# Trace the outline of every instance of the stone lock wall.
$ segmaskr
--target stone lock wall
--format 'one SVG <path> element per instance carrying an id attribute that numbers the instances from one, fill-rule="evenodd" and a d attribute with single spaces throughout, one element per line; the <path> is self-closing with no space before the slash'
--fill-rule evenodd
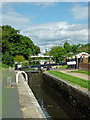
<path id="1" fill-rule="evenodd" d="M 55 90 L 56 88 L 58 92 L 60 92 L 65 96 L 76 106 L 76 105 L 82 108 L 84 108 L 88 111 L 89 108 L 90 110 L 90 91 L 86 90 L 85 89 L 75 85 L 69 82 L 64 80 L 52 75 L 53 74 L 50 74 L 46 72 L 44 72 L 43 75 L 44 82 L 47 82 L 48 85 L 52 85 L 53 88 L 54 86 Z"/>

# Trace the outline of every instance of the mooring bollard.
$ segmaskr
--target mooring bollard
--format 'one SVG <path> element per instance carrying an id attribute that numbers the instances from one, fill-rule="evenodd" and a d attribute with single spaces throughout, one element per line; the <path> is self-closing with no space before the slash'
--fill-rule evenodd
<path id="1" fill-rule="evenodd" d="M 47 69 L 48 70 L 50 70 L 50 66 L 48 64 Z"/>
<path id="2" fill-rule="evenodd" d="M 11 77 L 7 77 L 7 87 L 11 87 Z"/>

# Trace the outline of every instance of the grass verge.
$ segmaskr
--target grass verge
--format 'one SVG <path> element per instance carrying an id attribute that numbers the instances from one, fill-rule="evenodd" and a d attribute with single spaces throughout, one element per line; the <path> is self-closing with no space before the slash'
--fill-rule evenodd
<path id="1" fill-rule="evenodd" d="M 88 88 L 89 91 L 90 89 L 90 81 L 85 80 L 77 77 L 74 77 L 74 76 L 63 73 L 62 73 L 58 71 L 47 71 L 50 73 L 58 77 L 73 83 L 77 85 L 80 85 L 81 87 Z"/>
<path id="2" fill-rule="evenodd" d="M 81 73 L 85 74 L 90 75 L 90 72 L 86 71 L 78 70 L 76 71 L 71 71 L 69 72 L 77 73 Z"/>
<path id="3" fill-rule="evenodd" d="M 67 65 L 61 66 L 63 65 L 59 66 L 59 68 L 68 68 L 68 66 Z"/>

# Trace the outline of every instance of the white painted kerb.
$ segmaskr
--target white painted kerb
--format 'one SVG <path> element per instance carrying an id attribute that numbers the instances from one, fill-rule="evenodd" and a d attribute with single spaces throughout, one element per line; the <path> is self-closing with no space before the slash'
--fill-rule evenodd
<path id="1" fill-rule="evenodd" d="M 18 77 L 20 73 L 24 73 L 25 75 L 26 81 L 28 84 L 28 78 L 27 74 L 23 71 L 19 71 L 16 75 L 16 83 L 18 83 Z"/>

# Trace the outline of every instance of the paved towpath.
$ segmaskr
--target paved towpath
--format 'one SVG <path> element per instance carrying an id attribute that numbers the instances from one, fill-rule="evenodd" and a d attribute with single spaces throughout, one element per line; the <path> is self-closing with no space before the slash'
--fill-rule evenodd
<path id="1" fill-rule="evenodd" d="M 70 75 L 77 77 L 87 80 L 89 80 L 90 75 L 89 77 L 88 75 L 81 73 L 74 73 L 73 71 L 73 73 L 68 70 L 64 71 L 63 69 L 62 71 L 59 71 Z"/>
<path id="2" fill-rule="evenodd" d="M 78 73 L 70 72 L 71 71 L 77 71 L 75 70 L 71 69 L 73 70 L 64 69 L 60 69 L 56 68 L 58 69 L 51 69 L 53 70 L 57 70 L 63 73 L 64 73 L 77 77 L 87 80 L 90 80 L 90 76 L 87 75 L 82 73 Z"/>
<path id="3" fill-rule="evenodd" d="M 21 107 L 19 103 L 19 97 L 18 93 L 17 86 L 15 83 L 15 73 L 12 69 L 11 71 L 9 70 L 4 70 L 4 73 L 2 77 L 3 77 L 2 80 L 2 117 L 5 118 L 23 118 L 23 115 L 20 109 L 21 109 Z M 7 78 L 10 77 L 11 77 L 11 81 L 12 85 L 11 87 L 7 86 Z"/>

